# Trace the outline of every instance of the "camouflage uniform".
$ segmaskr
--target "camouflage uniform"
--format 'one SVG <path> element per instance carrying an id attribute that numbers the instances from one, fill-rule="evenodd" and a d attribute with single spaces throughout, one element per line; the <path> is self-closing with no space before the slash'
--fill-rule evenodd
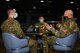
<path id="1" fill-rule="evenodd" d="M 73 29 L 73 32 L 79 31 L 79 29 L 77 23 L 76 24 L 75 19 L 68 19 L 67 18 L 66 23 L 67 21 L 70 27 L 72 31 Z"/>
<path id="2" fill-rule="evenodd" d="M 49 30 L 54 34 L 55 34 L 56 39 L 58 37 L 59 38 L 63 38 L 74 32 L 78 31 L 79 29 L 74 19 L 70 19 L 68 17 L 63 24 L 62 22 L 61 25 L 59 29 L 60 30 L 55 30 L 55 28 L 54 27 Z M 65 29 L 66 32 L 64 32 Z M 55 42 L 55 40 L 52 41 Z"/>
<path id="3" fill-rule="evenodd" d="M 78 31 L 79 35 L 79 40 L 80 38 L 80 26 L 79 29 L 79 33 Z"/>
<path id="4" fill-rule="evenodd" d="M 43 51 L 44 53 L 48 53 L 48 47 L 47 40 L 47 36 L 48 30 L 47 32 L 46 26 L 47 26 L 49 25 L 45 22 L 40 22 L 36 24 L 36 25 L 40 26 L 38 28 L 38 32 L 40 33 L 44 33 L 42 34 L 42 38 L 41 38 L 43 41 L 42 45 L 43 43 Z"/>
<path id="5" fill-rule="evenodd" d="M 35 39 L 32 39 L 35 37 L 31 38 L 30 37 L 29 41 L 30 53 L 37 53 L 37 43 Z"/>
<path id="6" fill-rule="evenodd" d="M 42 43 L 43 44 L 43 51 L 44 53 L 48 53 L 48 45 L 50 45 L 55 42 L 54 41 L 52 42 L 52 40 L 55 40 L 56 37 L 55 36 L 48 36 L 49 35 L 49 31 L 46 29 L 46 26 L 50 26 L 46 22 L 40 22 L 35 25 L 38 25 L 39 27 L 38 27 L 38 31 L 39 33 L 42 33 L 42 38 L 41 38 L 43 42 Z M 52 43 L 51 42 L 52 42 Z"/>
<path id="7" fill-rule="evenodd" d="M 10 23 L 9 20 L 7 20 L 3 22 L 1 26 L 2 33 L 3 32 L 9 32 L 14 34 L 18 37 L 20 38 L 24 36 L 24 34 L 18 21 L 16 20 L 13 21 L 13 23 Z"/>

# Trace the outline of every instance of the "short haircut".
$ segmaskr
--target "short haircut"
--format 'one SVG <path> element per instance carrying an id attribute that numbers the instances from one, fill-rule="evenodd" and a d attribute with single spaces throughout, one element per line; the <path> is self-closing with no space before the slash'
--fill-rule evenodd
<path id="1" fill-rule="evenodd" d="M 11 7 L 7 9 L 7 13 L 9 13 L 9 11 L 14 9 L 16 8 Z"/>

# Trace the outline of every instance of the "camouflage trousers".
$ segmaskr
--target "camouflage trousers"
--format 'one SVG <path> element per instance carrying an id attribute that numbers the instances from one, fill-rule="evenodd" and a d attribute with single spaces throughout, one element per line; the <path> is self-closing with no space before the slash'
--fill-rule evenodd
<path id="1" fill-rule="evenodd" d="M 42 39 L 43 43 L 42 41 L 43 47 L 43 51 L 44 53 L 48 53 L 48 48 L 47 37 L 43 37 Z"/>
<path id="2" fill-rule="evenodd" d="M 43 51 L 44 53 L 48 53 L 48 45 L 53 45 L 56 41 L 55 42 L 56 38 L 57 37 L 53 36 L 48 37 L 50 36 L 45 36 L 43 37 L 42 38 L 42 42 L 43 40 L 42 45 L 43 45 L 42 48 L 43 46 Z M 33 39 L 30 39 L 29 42 L 29 46 L 31 50 L 30 53 L 37 53 L 37 49 L 38 45 L 37 46 L 37 41 Z"/>
<path id="3" fill-rule="evenodd" d="M 37 44 L 36 40 L 32 39 L 29 40 L 29 41 L 30 53 L 37 53 Z"/>
<path id="4" fill-rule="evenodd" d="M 52 45 L 56 43 L 56 37 L 54 36 L 49 36 L 48 35 L 47 40 L 48 45 Z"/>
<path id="5" fill-rule="evenodd" d="M 43 52 L 45 53 L 49 53 L 48 50 L 49 49 L 48 45 L 53 45 L 56 41 L 56 37 L 54 36 L 50 36 L 42 35 L 45 37 L 42 38 L 43 42 Z"/>

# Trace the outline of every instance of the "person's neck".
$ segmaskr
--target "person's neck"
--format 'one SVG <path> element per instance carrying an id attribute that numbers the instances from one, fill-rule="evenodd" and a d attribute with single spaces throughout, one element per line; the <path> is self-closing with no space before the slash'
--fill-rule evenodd
<path id="1" fill-rule="evenodd" d="M 8 19 L 9 21 L 12 20 L 13 22 L 14 18 L 9 17 Z"/>
<path id="2" fill-rule="evenodd" d="M 42 23 L 44 22 L 39 22 Z"/>
<path id="3" fill-rule="evenodd" d="M 14 23 L 12 22 L 16 19 L 12 18 L 9 17 L 8 19 L 10 23 Z"/>

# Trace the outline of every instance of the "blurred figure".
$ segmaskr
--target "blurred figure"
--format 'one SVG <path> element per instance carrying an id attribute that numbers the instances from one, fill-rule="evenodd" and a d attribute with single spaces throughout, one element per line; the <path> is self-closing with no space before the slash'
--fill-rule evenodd
<path id="1" fill-rule="evenodd" d="M 48 45 L 53 44 L 51 43 L 55 43 L 51 41 L 54 40 L 56 38 L 53 36 L 47 36 L 49 35 L 49 31 L 47 30 L 46 26 L 49 26 L 49 24 L 45 22 L 44 21 L 44 17 L 42 16 L 40 16 L 38 20 L 40 21 L 34 25 L 38 26 L 37 27 L 37 32 L 42 33 L 41 36 L 40 40 L 41 38 L 42 42 L 43 47 L 42 45 L 43 51 L 44 53 L 48 53 Z M 51 39 L 52 39 L 53 40 L 51 40 Z"/>
<path id="2" fill-rule="evenodd" d="M 40 33 L 42 33 L 41 40 L 42 38 L 43 44 L 42 42 L 43 47 L 43 51 L 44 53 L 48 53 L 48 49 L 47 38 L 47 32 L 48 32 L 46 28 L 46 26 L 47 26 L 49 25 L 45 22 L 44 21 L 44 17 L 42 16 L 40 16 L 38 20 L 40 21 L 34 25 L 37 25 L 38 26 L 38 30 L 36 30 Z"/>
<path id="3" fill-rule="evenodd" d="M 38 20 L 40 21 L 34 25 L 39 27 L 37 27 L 38 29 L 39 34 L 40 33 L 44 33 L 45 34 L 47 29 L 44 27 L 48 26 L 48 23 L 44 22 L 44 17 L 42 16 L 40 16 Z M 43 31 L 43 29 L 44 29 L 44 30 Z"/>
<path id="4" fill-rule="evenodd" d="M 35 35 L 31 35 L 33 36 L 29 39 L 29 41 L 30 53 L 37 53 L 37 42 L 35 38 Z"/>
<path id="5" fill-rule="evenodd" d="M 72 10 L 67 10 L 64 12 L 64 16 L 68 17 L 65 19 L 67 20 L 63 20 L 67 23 L 65 24 L 69 24 L 68 25 L 73 32 L 75 32 L 79 30 L 78 26 L 76 22 L 76 18 L 75 20 L 73 12 Z"/>
<path id="6" fill-rule="evenodd" d="M 17 13 L 15 8 L 10 8 L 12 9 L 8 9 L 7 14 L 8 12 L 8 19 L 3 22 L 1 26 L 2 33 L 3 32 L 7 32 L 15 34 L 17 37 L 22 38 L 24 37 L 24 32 L 22 31 L 20 23 L 16 20 L 14 19 L 17 18 L 18 14 L 19 13 Z"/>
<path id="7" fill-rule="evenodd" d="M 57 24 L 56 26 L 58 26 L 56 27 L 60 29 L 58 30 L 57 31 L 54 27 L 48 26 L 45 27 L 52 32 L 54 35 L 55 33 L 55 37 L 62 38 L 63 38 L 69 35 L 74 32 L 77 32 L 79 29 L 76 23 L 74 18 L 73 17 L 73 11 L 71 10 L 67 10 L 64 12 L 64 16 L 68 17 L 66 19 L 62 19 L 62 22 Z"/>

